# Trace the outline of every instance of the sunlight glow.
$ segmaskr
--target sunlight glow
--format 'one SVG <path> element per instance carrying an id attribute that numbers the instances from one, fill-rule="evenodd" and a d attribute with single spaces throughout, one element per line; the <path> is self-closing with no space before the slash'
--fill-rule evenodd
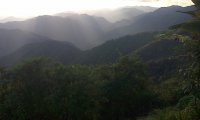
<path id="1" fill-rule="evenodd" d="M 171 3 L 176 4 L 184 5 L 188 5 L 190 2 L 190 0 L 1 0 L 0 11 L 0 15 L 1 17 L 6 16 L 14 16 L 23 17 L 40 15 L 47 14 L 53 14 L 66 11 L 73 11 L 90 10 L 94 10 L 107 8 L 111 9 L 126 6 L 143 5 L 147 6 L 147 5 L 151 6 L 155 6 L 157 7 L 171 5 Z M 179 1 L 185 1 L 184 4 Z M 158 2 L 152 2 L 154 1 L 160 1 Z M 145 2 L 140 2 L 142 1 L 147 1 Z"/>

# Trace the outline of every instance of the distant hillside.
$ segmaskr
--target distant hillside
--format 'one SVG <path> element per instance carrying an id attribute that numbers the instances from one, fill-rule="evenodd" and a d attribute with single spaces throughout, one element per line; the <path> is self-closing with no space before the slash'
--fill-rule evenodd
<path id="1" fill-rule="evenodd" d="M 114 40 L 111 40 L 101 45 L 90 50 L 85 51 L 82 55 L 77 61 L 84 64 L 101 64 L 114 63 L 120 56 L 121 55 L 126 55 L 140 48 L 154 40 L 154 35 L 155 37 L 156 33 L 141 33 L 135 35 L 122 37 L 118 39 Z"/>
<path id="2" fill-rule="evenodd" d="M 0 57 L 3 56 L 4 56 L 11 53 L 25 45 L 31 43 L 36 43 L 44 41 L 48 41 L 50 39 L 39 35 L 37 35 L 33 33 L 28 32 L 19 30 L 12 30 L 0 29 Z"/>
<path id="3" fill-rule="evenodd" d="M 155 37 L 156 33 L 141 33 L 136 35 L 130 36 L 126 36 L 115 40 L 111 40 L 101 45 L 90 50 L 82 51 L 81 51 L 69 43 L 56 41 L 48 40 L 41 42 L 29 44 L 27 44 L 10 54 L 1 58 L 0 61 L 0 65 L 14 65 L 23 61 L 24 60 L 29 59 L 35 57 L 48 57 L 57 61 L 68 64 L 74 63 L 75 64 L 101 64 L 114 63 L 120 56 L 121 55 L 126 55 L 140 48 L 154 40 L 154 35 Z"/>
<path id="4" fill-rule="evenodd" d="M 140 15 L 150 12 L 151 12 L 157 9 L 158 8 L 143 6 L 129 6 L 125 7 L 116 9 L 109 10 L 111 9 L 100 10 L 92 11 L 86 11 L 84 12 L 90 15 L 96 16 L 103 17 L 109 21 L 112 22 L 120 21 L 124 19 L 130 20 L 129 19 L 137 16 Z"/>
<path id="5" fill-rule="evenodd" d="M 172 6 L 170 7 L 166 7 L 157 9 L 156 11 L 141 15 L 133 18 L 131 22 L 130 20 L 128 21 L 133 23 L 130 23 L 126 26 L 119 27 L 116 29 L 108 33 L 111 37 L 112 38 L 116 38 L 125 35 L 129 34 L 133 34 L 142 32 L 155 31 L 161 31 L 166 30 L 171 26 L 181 23 L 182 23 L 191 19 L 191 16 L 176 11 L 189 11 L 194 9 L 194 7 L 192 6 L 188 7 Z M 123 20 L 120 22 L 123 23 Z"/>
<path id="6" fill-rule="evenodd" d="M 92 65 L 97 64 L 110 64 L 115 63 L 117 59 L 121 56 L 136 54 L 138 56 L 146 63 L 151 75 L 155 77 L 164 76 L 164 75 L 168 76 L 173 73 L 173 71 L 177 69 L 180 64 L 184 63 L 184 59 L 180 59 L 179 56 L 185 51 L 182 48 L 182 44 L 177 41 L 173 40 L 158 40 L 154 37 L 160 33 L 156 32 L 151 33 L 141 33 L 134 35 L 125 36 L 115 40 L 111 40 L 99 46 L 89 50 L 82 51 L 73 46 L 72 44 L 68 43 L 55 41 L 51 41 L 51 40 L 38 43 L 34 43 L 26 45 L 19 49 L 13 53 L 3 57 L 0 60 L 0 65 L 8 66 L 17 64 L 27 59 L 38 57 L 46 57 L 62 63 L 69 64 L 88 64 Z"/>
<path id="7" fill-rule="evenodd" d="M 168 58 L 179 55 L 183 52 L 182 50 L 180 42 L 173 40 L 156 40 L 156 35 L 160 33 L 156 32 L 152 32 L 154 33 L 141 33 L 134 35 L 125 36 L 115 40 L 111 40 L 101 45 L 90 50 L 85 51 L 78 59 L 77 61 L 78 63 L 87 64 L 108 64 L 116 62 L 117 59 L 121 56 L 127 55 L 130 54 L 135 54 L 139 56 L 143 61 L 148 62 L 154 61 L 162 59 Z"/>
<path id="8" fill-rule="evenodd" d="M 67 42 L 60 42 L 51 40 L 47 40 L 49 41 L 46 41 L 38 43 L 34 43 L 26 45 L 17 50 L 13 53 L 3 57 L 0 60 L 0 65 L 5 66 L 9 66 L 18 64 L 25 60 L 37 57 L 46 57 L 61 63 L 70 64 L 76 57 L 80 55 L 81 51 L 77 48 L 71 44 Z"/>
<path id="9" fill-rule="evenodd" d="M 70 13 L 59 15 L 63 17 L 53 16 L 41 16 L 24 21 L 16 22 L 9 22 L 4 24 L 0 24 L 0 28 L 9 29 L 18 29 L 35 33 L 49 38 L 54 40 L 71 42 L 77 47 L 83 50 L 89 49 L 100 45 L 109 40 L 118 38 L 122 36 L 143 32 L 156 31 L 160 31 L 165 30 L 169 27 L 173 25 L 182 23 L 192 18 L 188 15 L 183 14 L 176 11 L 187 11 L 195 8 L 192 7 L 188 7 L 170 6 L 172 7 L 160 8 L 153 12 L 146 13 L 141 9 L 132 7 L 117 9 L 129 18 L 128 19 L 124 19 L 120 21 L 113 23 L 108 22 L 107 20 L 101 17 L 96 17 L 84 14 L 76 14 Z M 133 13 L 138 11 L 143 12 L 138 16 L 132 16 L 139 14 Z M 117 15 L 120 12 L 115 11 Z M 114 16 L 109 15 L 112 17 Z"/>
<path id="10" fill-rule="evenodd" d="M 0 23 L 4 23 L 14 21 L 22 21 L 26 19 L 24 18 L 18 18 L 14 17 L 10 16 L 12 17 L 0 18 Z"/>
<path id="11" fill-rule="evenodd" d="M 162 77 L 169 77 L 174 74 L 178 70 L 180 66 L 186 63 L 186 61 L 184 58 L 183 54 L 185 50 L 184 50 L 182 45 L 179 41 L 171 40 L 158 40 L 154 37 L 160 33 L 141 33 L 131 36 L 127 36 L 114 40 L 109 41 L 102 45 L 92 49 L 84 52 L 80 58 L 78 56 L 78 62 L 76 63 L 87 64 L 110 64 L 115 63 L 117 59 L 121 56 L 127 55 L 131 55 L 133 54 L 139 57 L 146 65 L 148 69 L 150 75 L 154 78 L 158 79 L 159 80 L 164 78 Z"/>
<path id="12" fill-rule="evenodd" d="M 65 17 L 45 16 L 41 16 L 31 19 L 25 21 L 15 22 L 11 22 L 3 24 L 0 24 L 0 28 L 13 29 L 17 29 L 34 32 L 34 33 L 54 39 L 60 41 L 67 41 L 72 43 L 76 46 L 82 49 L 87 49 L 98 45 L 102 43 L 103 43 L 102 38 L 109 28 L 110 23 L 103 18 L 94 17 L 87 15 L 74 15 L 69 17 L 63 18 Z"/>

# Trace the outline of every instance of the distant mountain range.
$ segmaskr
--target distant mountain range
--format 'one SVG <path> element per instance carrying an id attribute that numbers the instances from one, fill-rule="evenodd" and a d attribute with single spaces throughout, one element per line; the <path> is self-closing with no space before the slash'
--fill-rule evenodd
<path id="1" fill-rule="evenodd" d="M 175 49 L 181 44 L 179 42 L 172 40 L 164 40 L 156 41 L 155 36 L 160 33 L 154 32 L 152 33 L 141 33 L 134 35 L 125 36 L 118 39 L 109 41 L 99 46 L 89 50 L 83 51 L 80 50 L 71 44 L 69 43 L 50 40 L 42 41 L 44 42 L 33 43 L 25 45 L 14 52 L 1 58 L 0 61 L 0 65 L 6 66 L 10 66 L 21 63 L 23 61 L 31 58 L 40 57 L 46 57 L 65 64 L 110 64 L 115 63 L 117 59 L 121 56 L 127 55 L 130 54 L 134 54 L 138 55 L 141 59 L 145 61 L 145 62 L 158 61 L 163 59 L 164 60 L 177 55 L 181 53 Z"/>
<path id="2" fill-rule="evenodd" d="M 177 46 L 177 43 L 173 41 L 158 41 L 154 43 L 154 36 L 158 33 L 152 31 L 160 31 L 167 30 L 170 26 L 184 22 L 192 18 L 189 16 L 176 11 L 189 11 L 195 8 L 192 6 L 188 7 L 170 6 L 172 7 L 161 8 L 154 11 L 130 18 L 127 20 L 122 20 L 115 23 L 108 22 L 105 18 L 92 16 L 84 14 L 74 14 L 70 13 L 65 16 L 41 16 L 27 20 L 18 22 L 9 22 L 0 24 L 0 65 L 5 65 L 7 66 L 17 64 L 24 60 L 35 57 L 48 57 L 57 61 L 68 64 L 106 64 L 115 62 L 119 56 L 138 52 L 137 53 L 143 60 L 147 61 L 158 60 L 158 59 L 176 55 L 176 53 L 172 50 L 173 46 Z M 157 50 L 162 52 L 156 53 Z M 167 49 L 168 45 L 170 50 Z"/>
<path id="3" fill-rule="evenodd" d="M 0 18 L 0 23 L 3 23 L 15 21 L 22 21 L 26 19 L 24 18 L 11 17 L 13 16 L 9 17 Z"/>
<path id="4" fill-rule="evenodd" d="M 144 14 L 137 16 L 132 17 L 132 13 L 137 8 L 128 8 L 118 9 L 123 13 L 127 13 L 127 16 L 130 16 L 129 19 L 124 19 L 115 23 L 111 23 L 102 17 L 97 17 L 84 14 L 72 14 L 70 13 L 65 16 L 60 17 L 58 16 L 41 16 L 27 20 L 23 21 L 15 22 L 11 22 L 0 24 L 0 28 L 9 29 L 18 29 L 35 33 L 39 35 L 47 37 L 54 40 L 71 42 L 73 44 L 77 47 L 83 50 L 89 49 L 99 45 L 109 40 L 118 38 L 125 35 L 138 33 L 141 32 L 160 31 L 165 30 L 169 27 L 173 25 L 181 23 L 191 19 L 191 17 L 187 15 L 176 12 L 179 11 L 187 11 L 195 8 L 193 7 L 188 7 L 170 6 L 172 7 L 161 8 L 156 10 L 152 12 L 145 13 L 141 10 Z"/>
<path id="5" fill-rule="evenodd" d="M 143 32 L 158 31 L 162 31 L 166 30 L 171 26 L 181 23 L 185 22 L 191 19 L 191 16 L 178 12 L 179 11 L 190 11 L 194 9 L 196 9 L 192 6 L 188 7 L 172 6 L 170 7 L 160 8 L 156 10 L 153 12 L 148 13 L 135 17 L 134 17 L 132 21 L 129 20 L 130 23 L 127 25 L 116 28 L 108 33 L 111 37 L 111 38 L 115 38 L 129 34 L 133 34 Z M 121 24 L 123 21 L 122 19 Z M 128 20 L 124 21 L 127 22 L 127 21 Z"/>
<path id="6" fill-rule="evenodd" d="M 110 9 L 100 10 L 84 11 L 81 13 L 87 14 L 93 16 L 97 16 L 102 17 L 111 22 L 115 22 L 120 21 L 124 19 L 129 19 L 135 17 L 139 15 L 143 15 L 142 14 L 155 11 L 157 8 L 145 6 L 129 6 L 131 7 L 126 7 L 115 9 Z M 56 16 L 60 16 L 65 17 L 70 15 L 70 12 L 62 12 L 64 13 L 60 13 L 56 14 Z"/>
<path id="7" fill-rule="evenodd" d="M 52 39 L 58 40 L 61 41 L 67 41 L 72 43 L 78 47 L 82 49 L 85 49 L 93 47 L 101 43 L 102 36 L 103 36 L 109 24 L 109 22 L 108 22 L 102 18 L 96 18 L 91 16 L 85 15 L 75 15 L 77 16 L 67 17 L 67 18 L 51 16 L 41 16 L 24 21 L 16 22 L 11 22 L 3 24 L 0 24 L 0 28 L 11 29 L 20 29 L 20 30 L 33 32 L 40 35 L 48 37 Z"/>

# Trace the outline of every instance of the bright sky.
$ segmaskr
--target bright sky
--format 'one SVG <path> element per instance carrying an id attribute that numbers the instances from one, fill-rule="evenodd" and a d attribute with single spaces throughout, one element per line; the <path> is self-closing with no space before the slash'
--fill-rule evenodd
<path id="1" fill-rule="evenodd" d="M 110 8 L 111 9 L 126 6 L 142 6 L 140 5 L 147 6 L 154 6 L 156 7 L 174 5 L 180 5 L 184 6 L 191 5 L 191 1 L 189 0 L 0 0 L 0 17 L 13 16 L 20 17 L 24 17 L 40 15 L 47 14 L 53 14 L 66 11 L 73 11 L 90 10 L 94 10 L 106 8 Z"/>

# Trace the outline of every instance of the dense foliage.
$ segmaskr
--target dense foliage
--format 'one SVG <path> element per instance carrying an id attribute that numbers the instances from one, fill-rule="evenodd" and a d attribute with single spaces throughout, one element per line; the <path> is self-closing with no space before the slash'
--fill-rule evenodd
<path id="1" fill-rule="evenodd" d="M 84 52 L 80 55 L 79 49 L 74 56 L 69 56 L 72 62 L 69 63 L 83 63 L 79 65 L 74 64 L 68 65 L 57 63 L 45 58 L 35 58 L 13 67 L 9 68 L 0 68 L 0 120 L 199 120 L 200 118 L 200 30 L 200 19 L 199 15 L 200 11 L 200 4 L 198 0 L 194 0 L 196 11 L 184 12 L 193 16 L 194 20 L 172 27 L 177 29 L 160 35 L 163 40 L 155 40 L 155 33 L 142 33 L 131 36 L 127 36 L 114 40 L 108 42 L 100 46 Z M 58 57 L 63 55 L 65 52 L 59 54 L 55 53 Z M 51 49 L 47 44 L 48 48 L 47 54 Z M 65 45 L 62 50 L 65 51 Z M 135 57 L 137 54 L 140 58 Z M 35 50 L 35 46 L 31 49 Z M 55 57 L 54 53 L 52 56 Z"/>
<path id="2" fill-rule="evenodd" d="M 122 57 L 114 63 L 114 61 L 107 65 L 62 65 L 43 58 L 34 59 L 8 69 L 0 68 L 0 119 L 44 119 L 89 120 L 103 120 L 107 119 L 116 120 L 136 119 L 140 116 L 144 116 L 150 112 L 154 108 L 161 108 L 175 104 L 183 95 L 181 89 L 182 83 L 175 77 L 178 69 L 178 66 L 182 64 L 175 56 L 182 54 L 182 49 L 176 50 L 178 46 L 182 46 L 179 42 L 171 40 L 153 40 L 154 36 L 155 33 L 139 34 L 135 36 L 142 39 L 133 40 L 134 37 L 125 37 L 125 42 L 120 41 L 110 41 L 117 45 L 112 47 L 106 47 L 112 49 L 110 51 L 117 48 L 125 54 L 131 53 L 139 55 L 142 60 L 140 60 L 132 55 Z M 131 46 L 126 49 L 127 43 Z M 112 56 L 114 51 L 108 54 Z M 129 43 L 138 43 L 135 45 Z M 100 57 L 107 58 L 106 56 L 102 56 Z M 141 48 L 136 49 L 136 46 Z M 103 44 L 102 48 L 105 48 Z M 157 51 L 163 51 L 160 53 Z M 109 59 L 107 62 L 110 63 Z M 126 40 L 126 38 L 131 38 Z"/>
<path id="3" fill-rule="evenodd" d="M 54 120 L 56 119 L 79 120 L 90 120 L 111 119 L 115 120 L 122 119 L 135 119 L 139 115 L 143 115 L 153 108 L 156 98 L 152 90 L 149 89 L 148 84 L 148 76 L 142 63 L 136 57 L 122 57 L 117 63 L 112 65 L 92 66 L 77 65 L 67 66 L 57 64 L 41 58 L 29 61 L 10 70 L 1 70 L 0 95 L 0 119 L 30 119 L 34 120 L 45 119 L 50 119 Z"/>
<path id="4" fill-rule="evenodd" d="M 182 66 L 180 70 L 181 76 L 179 79 L 181 79 L 182 86 L 183 95 L 176 104 L 176 105 L 167 107 L 162 109 L 158 109 L 151 113 L 152 114 L 148 117 L 144 119 L 147 120 L 199 120 L 200 118 L 200 28 L 200 20 L 199 16 L 200 10 L 200 1 L 198 0 L 192 0 L 195 5 L 196 9 L 197 10 L 187 12 L 183 12 L 192 15 L 194 19 L 191 21 L 178 25 L 171 27 L 177 29 L 171 33 L 167 35 L 167 37 L 175 39 L 182 42 L 184 45 L 186 50 L 184 55 L 187 60 L 187 65 L 186 63 L 184 67 Z"/>

